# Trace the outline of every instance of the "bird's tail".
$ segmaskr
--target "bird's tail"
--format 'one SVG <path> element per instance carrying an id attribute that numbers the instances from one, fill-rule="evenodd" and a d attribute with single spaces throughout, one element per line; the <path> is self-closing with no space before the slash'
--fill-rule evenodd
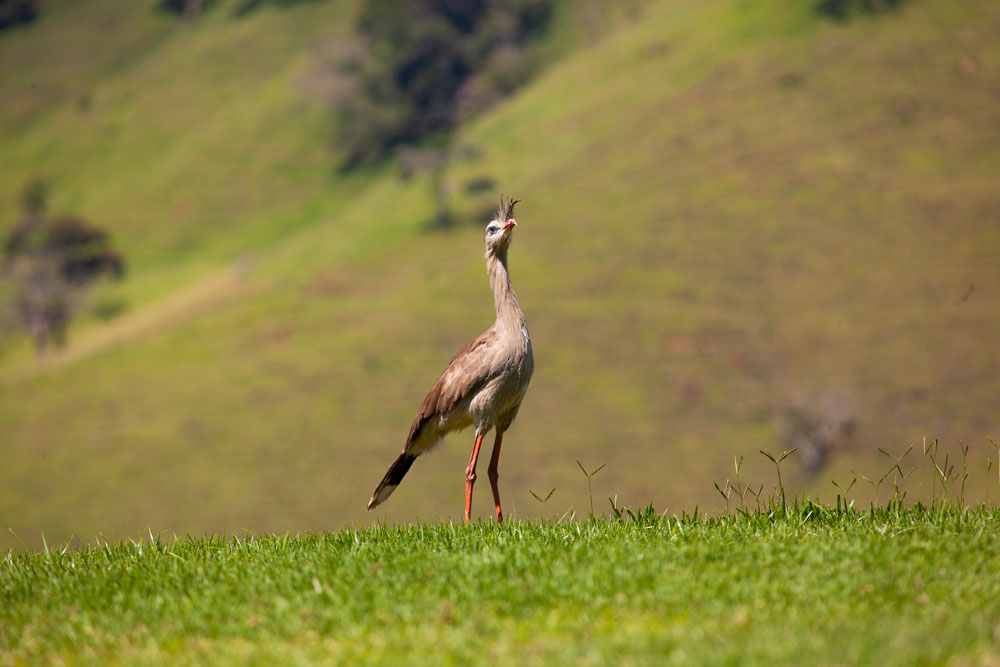
<path id="1" fill-rule="evenodd" d="M 366 508 L 370 511 L 383 502 L 392 494 L 410 468 L 416 457 L 413 453 L 408 452 L 404 450 L 391 465 L 383 478 L 376 488 Z"/>

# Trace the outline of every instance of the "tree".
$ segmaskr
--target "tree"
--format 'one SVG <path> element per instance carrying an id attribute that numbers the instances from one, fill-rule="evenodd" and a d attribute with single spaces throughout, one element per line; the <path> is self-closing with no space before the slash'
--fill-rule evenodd
<path id="1" fill-rule="evenodd" d="M 468 146 L 456 146 L 455 129 L 466 118 L 489 107 L 524 83 L 535 69 L 529 42 L 545 30 L 551 17 L 553 0 L 364 0 L 358 19 L 359 40 L 343 39 L 328 46 L 329 65 L 306 82 L 307 87 L 337 109 L 339 119 L 336 143 L 344 158 L 342 167 L 349 169 L 397 155 L 405 179 L 422 172 L 429 175 L 436 209 L 433 225 L 443 229 L 455 223 L 450 206 L 452 186 L 447 172 L 457 159 L 470 159 Z"/>
<path id="2" fill-rule="evenodd" d="M 52 218 L 46 217 L 47 187 L 43 180 L 29 182 L 22 193 L 20 219 L 5 237 L 0 274 L 8 283 L 8 313 L 15 323 L 29 332 L 39 355 L 43 354 L 51 342 L 63 344 L 76 299 L 82 290 L 103 274 L 119 279 L 124 275 L 124 263 L 120 254 L 112 247 L 108 232 L 94 225 L 78 215 L 68 215 Z"/>
<path id="3" fill-rule="evenodd" d="M 38 0 L 0 0 L 0 30 L 21 23 L 25 23 L 33 21 L 37 16 L 40 11 Z"/>
<path id="4" fill-rule="evenodd" d="M 160 9 L 187 17 L 193 17 L 202 13 L 213 0 L 160 0 L 159 5 Z"/>
<path id="5" fill-rule="evenodd" d="M 432 136 L 444 137 L 437 142 L 447 145 L 452 129 L 468 115 L 485 108 L 527 80 L 533 65 L 523 45 L 546 28 L 552 12 L 551 0 L 365 0 L 357 24 L 364 41 L 350 49 L 336 68 L 340 83 L 335 86 L 334 103 L 340 114 L 338 143 L 345 150 L 347 167 L 380 160 L 401 146 L 412 146 Z"/>
<path id="6" fill-rule="evenodd" d="M 839 21 L 844 21 L 856 14 L 874 14 L 887 12 L 898 8 L 905 0 L 819 0 L 816 4 L 816 11 L 827 16 Z"/>

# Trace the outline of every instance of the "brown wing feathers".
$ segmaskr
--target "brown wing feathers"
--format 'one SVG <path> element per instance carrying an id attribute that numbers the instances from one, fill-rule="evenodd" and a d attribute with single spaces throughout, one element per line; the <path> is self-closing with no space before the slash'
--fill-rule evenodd
<path id="1" fill-rule="evenodd" d="M 487 343 L 488 336 L 484 334 L 471 341 L 455 355 L 447 368 L 424 399 L 413 421 L 405 446 L 388 470 L 374 492 L 368 506 L 369 511 L 388 498 L 401 481 L 420 452 L 416 453 L 412 452 L 412 446 L 430 420 L 453 409 L 468 395 L 477 391 L 485 384 L 487 377 L 474 373 L 475 364 L 467 364 L 475 351 Z"/>
<path id="2" fill-rule="evenodd" d="M 423 401 L 411 426 L 404 450 L 410 446 L 419 436 L 423 427 L 434 416 L 446 413 L 455 408 L 462 399 L 481 388 L 485 383 L 487 378 L 480 374 L 468 372 L 475 369 L 473 365 L 466 363 L 474 354 L 476 350 L 486 344 L 488 336 L 483 334 L 467 344 L 453 357 L 448 367 L 435 384 Z"/>

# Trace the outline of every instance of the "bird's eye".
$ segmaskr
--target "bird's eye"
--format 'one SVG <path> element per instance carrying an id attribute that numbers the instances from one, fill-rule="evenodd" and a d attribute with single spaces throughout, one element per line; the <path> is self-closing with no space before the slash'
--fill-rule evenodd
<path id="1" fill-rule="evenodd" d="M 487 233 L 491 235 L 495 234 L 499 231 L 499 227 L 495 225 L 490 225 L 487 229 Z"/>

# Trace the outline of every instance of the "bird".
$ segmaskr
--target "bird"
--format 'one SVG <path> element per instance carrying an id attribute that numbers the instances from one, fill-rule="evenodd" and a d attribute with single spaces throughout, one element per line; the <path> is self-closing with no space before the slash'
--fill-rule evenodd
<path id="1" fill-rule="evenodd" d="M 485 228 L 485 258 L 497 319 L 489 328 L 462 348 L 453 358 L 424 399 L 413 421 L 404 446 L 375 489 L 367 506 L 369 512 L 385 501 L 395 490 L 409 470 L 415 459 L 440 444 L 446 434 L 473 426 L 475 438 L 465 475 L 465 491 L 464 522 L 470 522 L 473 488 L 477 478 L 476 471 L 482 441 L 491 429 L 495 430 L 495 439 L 488 469 L 497 523 L 504 522 L 498 486 L 498 465 L 503 437 L 518 413 L 533 373 L 534 361 L 530 336 L 520 304 L 511 284 L 507 258 L 516 222 L 513 216 L 514 207 L 520 200 L 506 199 L 501 195 L 499 208 Z"/>

